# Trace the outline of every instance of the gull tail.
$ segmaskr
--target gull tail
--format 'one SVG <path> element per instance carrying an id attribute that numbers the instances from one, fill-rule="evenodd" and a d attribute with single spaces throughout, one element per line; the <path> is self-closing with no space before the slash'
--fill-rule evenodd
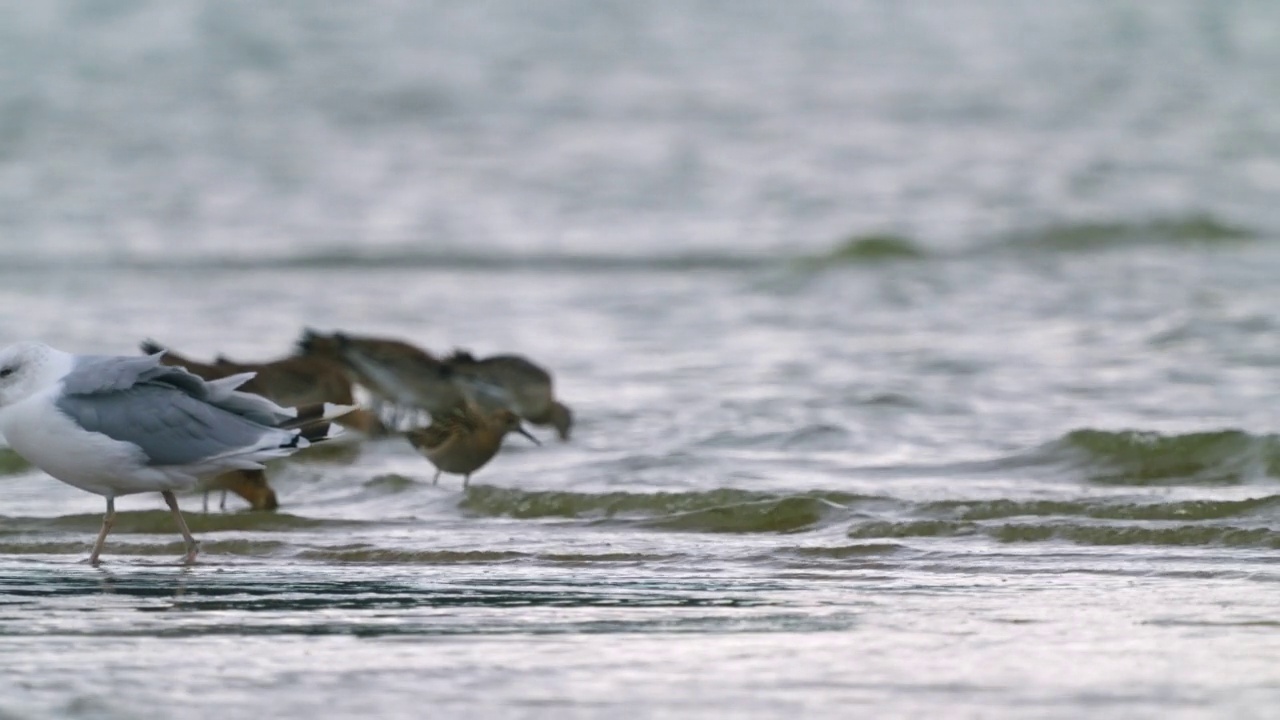
<path id="1" fill-rule="evenodd" d="M 300 431 L 294 436 L 293 446 L 300 447 L 330 439 L 342 433 L 342 427 L 332 422 L 336 418 L 341 417 L 357 409 L 356 405 L 341 405 L 330 403 L 319 403 L 297 407 L 295 416 L 277 425 L 279 429 Z"/>

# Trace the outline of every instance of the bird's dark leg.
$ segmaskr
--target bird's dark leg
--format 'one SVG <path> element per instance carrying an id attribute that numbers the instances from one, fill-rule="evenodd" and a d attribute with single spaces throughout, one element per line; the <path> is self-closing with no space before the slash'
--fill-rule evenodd
<path id="1" fill-rule="evenodd" d="M 99 557 L 104 545 L 106 537 L 114 524 L 115 516 L 114 497 L 107 497 L 106 500 L 107 507 L 102 526 L 99 534 L 93 547 L 89 560 L 90 565 L 95 567 L 99 565 Z"/>
<path id="2" fill-rule="evenodd" d="M 199 544 L 192 535 L 178 506 L 176 498 L 172 491 L 165 490 L 161 493 L 170 509 L 183 536 L 186 546 L 185 564 L 193 564 L 199 552 Z"/>

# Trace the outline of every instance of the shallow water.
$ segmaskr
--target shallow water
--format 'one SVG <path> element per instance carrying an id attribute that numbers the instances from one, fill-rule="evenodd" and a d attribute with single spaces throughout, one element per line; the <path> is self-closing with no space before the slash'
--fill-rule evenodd
<path id="1" fill-rule="evenodd" d="M 1074 4 L 1052 9 L 992 1 L 921 13 L 873 3 L 744 4 L 736 13 L 710 5 L 389 3 L 370 18 L 312 4 L 257 6 L 141 1 L 104 16 L 76 3 L 5 4 L 0 89 L 0 343 L 33 336 L 72 351 L 130 353 L 148 336 L 196 357 L 263 359 L 286 354 L 304 326 L 400 336 L 436 350 L 519 351 L 549 366 L 579 420 L 572 443 L 535 446 L 515 436 L 465 493 L 397 439 L 347 440 L 271 467 L 280 512 L 202 511 L 198 493 L 180 498 L 204 550 L 197 567 L 178 567 L 181 544 L 159 497 L 126 497 L 101 570 L 83 564 L 104 504 L 0 453 L 0 717 L 422 716 L 425 702 L 453 717 L 847 716 L 851 707 L 888 717 L 1267 717 L 1280 699 L 1280 425 L 1275 277 L 1280 273 L 1278 116 L 1276 10 L 1264 3 Z"/>

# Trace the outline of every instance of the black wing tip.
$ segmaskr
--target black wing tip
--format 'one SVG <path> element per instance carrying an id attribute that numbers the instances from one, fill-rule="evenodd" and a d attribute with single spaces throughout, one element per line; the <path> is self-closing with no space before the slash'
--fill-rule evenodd
<path id="1" fill-rule="evenodd" d="M 330 438 L 337 434 L 336 426 L 331 422 L 326 420 L 313 423 L 300 428 L 299 436 L 311 443 L 321 442 Z"/>
<path id="2" fill-rule="evenodd" d="M 142 352 L 147 355 L 153 355 L 158 353 L 167 352 L 167 348 L 151 338 L 146 338 L 139 343 L 139 347 Z"/>
<path id="3" fill-rule="evenodd" d="M 338 405 L 331 403 L 316 403 L 296 407 L 294 416 L 278 424 L 278 428 L 287 430 L 300 429 L 305 431 L 312 426 L 322 426 L 327 427 L 332 425 L 331 420 L 344 416 L 358 408 L 353 405 Z M 339 431 L 334 431 L 333 436 Z"/>
<path id="4" fill-rule="evenodd" d="M 312 422 L 306 425 L 290 428 L 293 432 L 288 440 L 280 445 L 281 448 L 292 449 L 299 449 L 331 439 L 341 433 L 341 428 L 333 422 L 326 420 Z"/>

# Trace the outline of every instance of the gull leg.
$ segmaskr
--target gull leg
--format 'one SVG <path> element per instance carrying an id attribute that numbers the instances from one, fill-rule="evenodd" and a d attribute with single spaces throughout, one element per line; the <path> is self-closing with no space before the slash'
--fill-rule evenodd
<path id="1" fill-rule="evenodd" d="M 209 491 L 205 490 L 203 494 L 202 511 L 207 514 L 209 509 Z"/>
<path id="2" fill-rule="evenodd" d="M 89 559 L 90 565 L 97 567 L 99 564 L 99 557 L 107 536 L 115 521 L 115 517 L 114 498 L 109 497 L 106 499 L 107 507 L 102 526 L 92 550 Z"/>
<path id="3" fill-rule="evenodd" d="M 225 513 L 226 507 L 227 491 L 224 489 L 221 494 L 219 509 Z"/>
<path id="4" fill-rule="evenodd" d="M 464 479 L 463 488 L 464 490 L 468 488 L 469 484 L 470 475 L 469 473 L 464 475 Z"/>
<path id="5" fill-rule="evenodd" d="M 185 564 L 194 564 L 200 548 L 198 543 L 192 535 L 178 506 L 176 498 L 172 491 L 166 490 L 161 493 L 173 515 L 186 544 Z"/>
<path id="6" fill-rule="evenodd" d="M 433 478 L 433 485 L 437 485 L 442 472 L 441 470 L 437 470 Z"/>

